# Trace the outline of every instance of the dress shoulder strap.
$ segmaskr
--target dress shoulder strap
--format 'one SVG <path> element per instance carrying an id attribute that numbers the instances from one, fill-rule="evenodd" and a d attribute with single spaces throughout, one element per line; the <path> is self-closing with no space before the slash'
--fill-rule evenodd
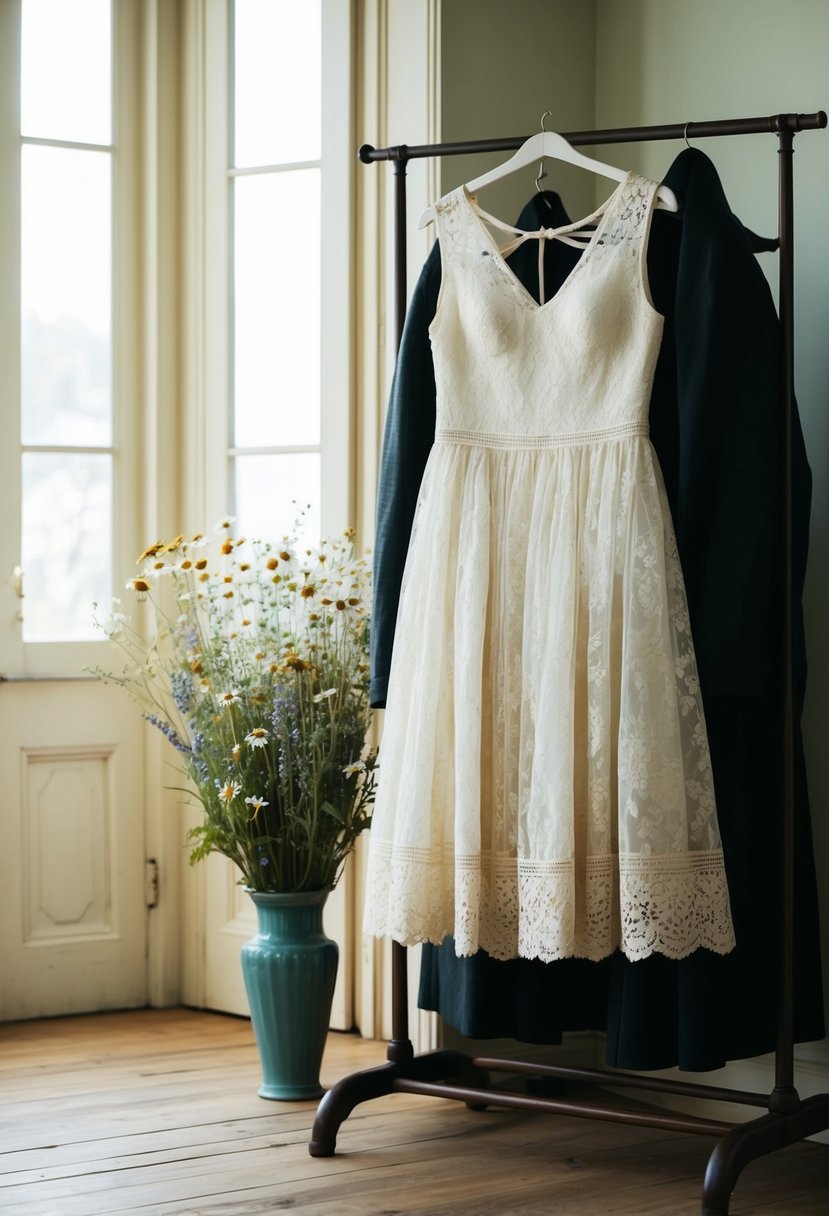
<path id="1" fill-rule="evenodd" d="M 600 265 L 609 257 L 622 259 L 627 269 L 625 273 L 630 279 L 632 287 L 643 293 L 648 303 L 653 307 L 648 284 L 646 257 L 652 218 L 659 183 L 638 174 L 630 173 L 615 196 L 610 202 L 599 225 L 598 237 L 593 255 L 596 265 Z"/>
<path id="2" fill-rule="evenodd" d="M 433 210 L 435 215 L 438 237 L 443 253 L 451 247 L 464 243 L 463 202 L 461 191 L 462 187 L 451 192 L 433 204 Z"/>
<path id="3" fill-rule="evenodd" d="M 607 249 L 617 249 L 622 253 L 641 255 L 647 244 L 656 195 L 660 183 L 634 173 L 630 173 L 614 199 L 610 203 L 600 224 L 600 243 Z"/>

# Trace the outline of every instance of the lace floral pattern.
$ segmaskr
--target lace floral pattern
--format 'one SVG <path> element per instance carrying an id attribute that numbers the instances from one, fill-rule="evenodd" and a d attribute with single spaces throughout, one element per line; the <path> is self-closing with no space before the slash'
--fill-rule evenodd
<path id="1" fill-rule="evenodd" d="M 536 958 L 548 962 L 571 956 L 597 961 L 621 946 L 628 959 L 644 959 L 656 950 L 677 960 L 702 947 L 721 954 L 732 950 L 734 943 L 721 852 L 641 858 L 635 855 L 588 857 L 583 873 L 578 876 L 573 861 L 535 862 L 481 854 L 441 859 L 426 850 L 394 848 L 384 844 L 373 849 L 369 879 L 376 894 L 371 913 L 388 912 L 364 923 L 366 932 L 387 934 L 406 946 L 427 940 L 438 945 L 446 935 L 454 935 L 456 955 L 468 956 L 483 948 L 493 959 Z M 400 915 L 402 891 L 410 907 L 424 910 L 420 919 Z M 447 884 L 445 874 L 454 872 L 454 881 Z"/>
<path id="2" fill-rule="evenodd" d="M 462 189 L 438 204 L 444 285 L 432 331 L 438 389 L 437 438 L 423 479 L 401 593 L 369 856 L 365 929 L 408 944 L 453 936 L 461 955 L 483 948 L 496 958 L 601 958 L 620 947 L 632 959 L 659 952 L 676 959 L 701 946 L 725 953 L 734 943 L 703 714 L 682 573 L 661 477 L 647 434 L 647 406 L 662 324 L 649 303 L 643 276 L 645 244 L 655 184 L 631 174 L 613 196 L 577 265 L 556 296 L 539 306 L 514 277 Z"/>

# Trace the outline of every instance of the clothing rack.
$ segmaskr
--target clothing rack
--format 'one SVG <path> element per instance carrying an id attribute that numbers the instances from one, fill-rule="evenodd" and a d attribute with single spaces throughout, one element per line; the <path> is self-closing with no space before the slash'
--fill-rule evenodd
<path id="1" fill-rule="evenodd" d="M 827 127 L 827 114 L 823 112 L 574 132 L 564 135 L 573 146 L 764 133 L 777 134 L 779 161 L 779 312 L 782 342 L 780 427 L 782 555 L 781 583 L 782 657 L 784 696 L 781 746 L 783 766 L 783 812 L 780 844 L 782 937 L 774 1089 L 768 1094 L 665 1079 L 613 1070 L 554 1066 L 440 1050 L 415 1057 L 408 1029 L 408 990 L 405 947 L 392 942 L 392 1037 L 387 1046 L 387 1064 L 343 1078 L 321 1099 L 308 1148 L 312 1156 L 332 1156 L 339 1127 L 358 1103 L 395 1092 L 436 1096 L 463 1101 L 473 1110 L 492 1106 L 548 1112 L 712 1136 L 718 1140 L 709 1159 L 702 1191 L 702 1216 L 728 1216 L 730 1195 L 743 1168 L 752 1160 L 829 1128 L 829 1092 L 802 1100 L 795 1087 L 793 1022 L 794 748 L 792 545 L 792 422 L 794 406 L 793 147 L 796 132 Z M 759 1108 L 765 1112 L 746 1122 L 734 1123 L 659 1110 L 628 1109 L 595 1101 L 544 1096 L 488 1087 L 488 1072 L 500 1072 L 712 1100 Z M 406 312 L 406 168 L 410 159 L 515 150 L 527 138 L 523 137 L 379 148 L 363 145 L 358 154 L 364 164 L 385 160 L 393 162 L 395 187 L 395 271 L 397 336 L 399 344 Z"/>

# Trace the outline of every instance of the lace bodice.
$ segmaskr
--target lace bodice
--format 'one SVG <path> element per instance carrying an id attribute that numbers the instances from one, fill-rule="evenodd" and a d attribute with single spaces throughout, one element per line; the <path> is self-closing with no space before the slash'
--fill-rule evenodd
<path id="1" fill-rule="evenodd" d="M 545 438 L 554 436 L 557 444 L 570 435 L 578 442 L 616 428 L 644 429 L 663 321 L 650 302 L 645 277 L 646 239 L 657 182 L 629 173 L 596 217 L 598 223 L 579 260 L 557 292 L 543 304 L 536 302 L 512 272 L 477 205 L 463 185 L 436 204 L 442 259 L 442 286 L 436 314 L 430 328 L 437 385 L 439 439 L 448 433 L 481 434 L 531 446 L 545 446 Z M 588 221 L 544 231 L 543 240 L 574 231 Z"/>

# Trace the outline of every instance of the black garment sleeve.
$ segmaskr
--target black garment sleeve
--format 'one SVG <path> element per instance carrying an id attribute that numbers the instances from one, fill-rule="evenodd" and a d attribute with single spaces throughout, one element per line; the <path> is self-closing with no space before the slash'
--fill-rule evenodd
<path id="1" fill-rule="evenodd" d="M 428 328 L 435 311 L 441 276 L 439 245 L 435 244 L 423 268 L 409 304 L 396 365 L 385 426 L 378 490 L 373 570 L 374 591 L 371 630 L 371 705 L 376 708 L 385 706 L 400 588 L 418 493 L 427 459 L 434 441 L 436 388 Z"/>

